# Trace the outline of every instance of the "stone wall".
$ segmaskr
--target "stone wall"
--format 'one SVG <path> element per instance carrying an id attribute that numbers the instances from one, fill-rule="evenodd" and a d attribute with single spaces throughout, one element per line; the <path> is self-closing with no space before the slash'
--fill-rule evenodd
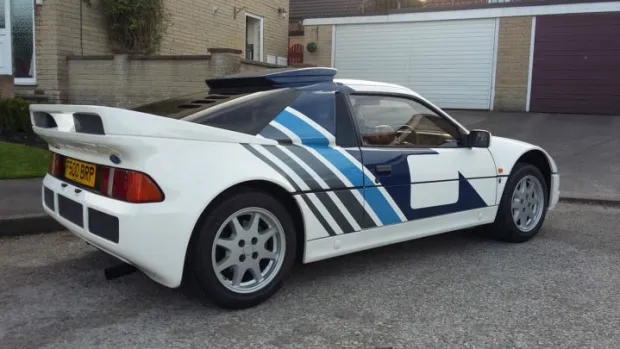
<path id="1" fill-rule="evenodd" d="M 495 87 L 495 92 L 494 109 L 498 111 L 526 111 L 529 61 L 531 42 L 532 16 L 526 17 L 506 17 L 500 18 L 499 29 L 497 61 Z"/>
<path id="2" fill-rule="evenodd" d="M 264 40 L 263 47 L 264 51 L 263 60 L 267 61 L 267 55 L 287 57 L 288 48 L 287 44 L 288 32 L 288 17 L 283 18 L 277 8 L 289 9 L 289 0 L 238 0 L 234 1 L 220 0 L 164 0 L 171 16 L 170 20 L 171 25 L 168 29 L 162 43 L 161 54 L 170 55 L 188 55 L 202 54 L 212 47 L 229 47 L 242 50 L 244 57 L 245 45 L 246 13 L 263 18 L 264 33 Z"/>
<path id="3" fill-rule="evenodd" d="M 89 104 L 122 107 L 132 107 L 160 100 L 207 90 L 205 79 L 217 76 L 223 76 L 244 71 L 254 71 L 283 67 L 262 63 L 258 63 L 241 59 L 239 50 L 223 49 L 210 49 L 211 55 L 177 56 L 170 55 L 156 56 L 105 55 L 99 56 L 69 56 L 69 104 Z"/>
<path id="4" fill-rule="evenodd" d="M 170 25 L 164 36 L 159 55 L 204 55 L 209 47 L 233 47 L 243 52 L 245 48 L 245 17 L 246 13 L 264 18 L 264 61 L 268 55 L 287 57 L 288 20 L 277 11 L 279 7 L 289 10 L 288 0 L 241 0 L 234 2 L 223 0 L 165 0 L 165 4 L 170 14 Z M 67 102 L 69 89 L 68 81 L 69 77 L 67 56 L 78 56 L 107 55 L 112 54 L 107 35 L 107 25 L 99 7 L 101 0 L 91 0 L 91 5 L 86 4 L 83 0 L 45 0 L 43 5 L 35 9 L 36 64 L 37 86 L 18 87 L 23 95 L 33 95 L 37 91 L 43 92 L 49 102 Z"/>
<path id="5" fill-rule="evenodd" d="M 91 0 L 92 6 L 89 6 L 82 1 L 68 0 L 46 0 L 43 6 L 36 8 L 35 13 L 36 60 L 37 89 L 44 91 L 49 101 L 54 102 L 66 100 L 68 93 L 66 86 L 68 79 L 68 67 L 66 57 L 70 55 L 96 55 L 109 53 L 105 21 L 97 8 L 101 0 Z"/>
<path id="6" fill-rule="evenodd" d="M 0 98 L 10 98 L 14 97 L 14 79 L 12 75 L 0 75 Z"/>
<path id="7" fill-rule="evenodd" d="M 304 37 L 303 41 L 304 51 L 304 63 L 312 64 L 318 66 L 327 67 L 331 67 L 332 45 L 332 37 L 333 25 L 323 25 L 321 26 L 306 26 L 304 29 Z M 306 48 L 308 43 L 315 42 L 318 48 L 315 52 L 309 52 Z"/>

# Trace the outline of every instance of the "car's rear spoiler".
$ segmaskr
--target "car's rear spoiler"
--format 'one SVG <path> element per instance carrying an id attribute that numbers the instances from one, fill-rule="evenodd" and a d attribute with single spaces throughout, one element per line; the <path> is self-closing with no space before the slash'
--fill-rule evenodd
<path id="1" fill-rule="evenodd" d="M 225 93 L 232 90 L 238 92 L 248 92 L 264 90 L 281 87 L 286 87 L 301 86 L 326 82 L 332 82 L 338 70 L 331 68 L 300 68 L 296 69 L 284 68 L 282 69 L 270 69 L 257 72 L 247 72 L 221 77 L 213 78 L 206 80 L 207 85 L 212 93 Z"/>
<path id="2" fill-rule="evenodd" d="M 51 139 L 61 140 L 66 139 L 95 142 L 102 142 L 108 136 L 157 137 L 161 138 L 221 142 L 256 143 L 272 144 L 272 140 L 219 128 L 173 119 L 121 108 L 85 105 L 39 104 L 32 104 L 30 108 L 31 120 L 34 132 L 46 140 Z"/>

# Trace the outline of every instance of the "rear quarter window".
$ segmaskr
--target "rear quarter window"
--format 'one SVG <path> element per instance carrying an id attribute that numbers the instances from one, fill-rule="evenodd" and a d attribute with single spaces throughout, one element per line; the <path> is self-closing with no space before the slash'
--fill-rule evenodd
<path id="1" fill-rule="evenodd" d="M 256 135 L 287 107 L 293 103 L 300 95 L 303 91 L 296 89 L 286 88 L 259 92 L 243 96 L 227 102 L 225 102 L 183 118 L 181 120 L 253 135 Z"/>

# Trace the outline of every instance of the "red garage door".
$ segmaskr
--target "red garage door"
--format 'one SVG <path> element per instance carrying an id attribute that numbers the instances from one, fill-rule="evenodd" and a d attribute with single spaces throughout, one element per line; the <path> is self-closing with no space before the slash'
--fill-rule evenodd
<path id="1" fill-rule="evenodd" d="M 589 14 L 542 16 L 536 18 L 536 27 L 531 91 L 530 110 L 536 112 L 593 114 L 620 114 L 620 13 Z"/>

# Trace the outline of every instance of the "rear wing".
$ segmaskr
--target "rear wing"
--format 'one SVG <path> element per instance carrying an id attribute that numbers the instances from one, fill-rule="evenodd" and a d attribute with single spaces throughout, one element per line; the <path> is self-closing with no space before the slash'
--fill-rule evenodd
<path id="1" fill-rule="evenodd" d="M 30 113 L 33 131 L 49 142 L 49 139 L 70 139 L 95 142 L 104 140 L 106 136 L 126 136 L 163 138 L 218 142 L 257 143 L 271 144 L 275 141 L 255 136 L 218 128 L 126 109 L 112 107 L 81 105 L 42 104 L 31 104 Z"/>
<path id="2" fill-rule="evenodd" d="M 332 82 L 338 70 L 331 68 L 300 68 L 296 69 L 286 68 L 281 69 L 267 69 L 256 72 L 247 72 L 221 77 L 214 78 L 206 80 L 207 85 L 210 89 L 210 93 L 226 93 L 232 91 L 239 93 L 245 93 L 265 90 L 275 88 L 304 86 L 319 83 Z"/>

